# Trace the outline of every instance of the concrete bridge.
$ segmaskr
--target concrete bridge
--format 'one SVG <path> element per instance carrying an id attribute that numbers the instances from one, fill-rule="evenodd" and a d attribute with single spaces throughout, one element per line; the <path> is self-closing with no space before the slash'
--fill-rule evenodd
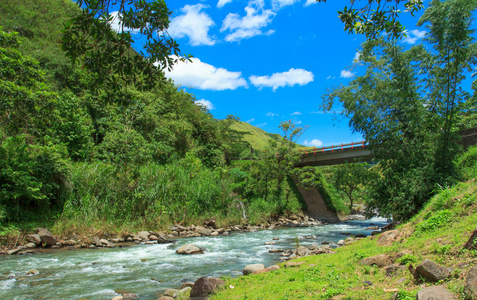
<path id="1" fill-rule="evenodd" d="M 360 161 L 361 162 L 365 162 L 369 161 L 374 157 L 373 153 L 368 144 L 364 141 L 354 142 L 347 144 L 333 145 L 328 147 L 300 149 L 299 151 L 302 153 L 301 160 L 297 165 L 298 167 L 309 166 L 321 166 L 341 164 L 346 162 L 351 163 Z M 477 128 L 468 129 L 460 131 L 462 138 L 461 144 L 462 144 L 465 150 L 472 145 L 477 144 Z"/>

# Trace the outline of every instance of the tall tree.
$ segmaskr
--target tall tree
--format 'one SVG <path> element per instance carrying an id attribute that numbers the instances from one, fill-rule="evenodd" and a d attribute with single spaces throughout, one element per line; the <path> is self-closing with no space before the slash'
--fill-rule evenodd
<path id="1" fill-rule="evenodd" d="M 452 172 L 454 158 L 456 153 L 456 141 L 455 128 L 456 112 L 470 96 L 468 92 L 463 89 L 461 85 L 466 76 L 466 71 L 470 72 L 477 61 L 477 46 L 472 35 L 475 31 L 471 27 L 473 21 L 472 14 L 476 7 L 477 1 L 461 0 L 444 1 L 434 0 L 419 20 L 418 25 L 426 24 L 429 31 L 427 39 L 433 47 L 434 51 L 431 61 L 427 82 L 427 88 L 430 92 L 430 107 L 435 113 L 435 119 L 442 132 L 439 141 L 439 146 L 436 153 L 436 172 L 443 178 Z"/>

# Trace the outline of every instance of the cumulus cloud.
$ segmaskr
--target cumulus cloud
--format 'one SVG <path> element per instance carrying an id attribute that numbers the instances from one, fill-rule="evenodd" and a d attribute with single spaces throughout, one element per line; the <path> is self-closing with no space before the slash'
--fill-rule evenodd
<path id="1" fill-rule="evenodd" d="M 219 0 L 217 4 L 218 9 L 219 8 L 222 8 L 223 6 L 233 1 L 234 0 Z"/>
<path id="2" fill-rule="evenodd" d="M 117 32 L 122 32 L 124 31 L 127 32 L 137 33 L 141 32 L 137 29 L 132 29 L 128 27 L 123 27 L 122 24 L 121 20 L 121 16 L 118 11 L 113 11 L 115 12 L 110 13 L 110 15 L 112 18 L 112 19 L 109 23 L 111 27 L 111 29 Z"/>
<path id="3" fill-rule="evenodd" d="M 249 123 L 250 123 L 256 120 L 253 118 L 251 119 L 250 119 L 244 122 Z"/>
<path id="4" fill-rule="evenodd" d="M 319 3 L 315 0 L 307 0 L 305 4 L 303 5 L 306 7 L 311 5 L 314 4 Z"/>
<path id="5" fill-rule="evenodd" d="M 302 115 L 302 113 L 300 112 L 294 112 L 290 115 L 293 116 L 298 115 Z"/>
<path id="6" fill-rule="evenodd" d="M 301 0 L 272 0 L 272 7 L 276 10 L 277 10 L 283 7 L 295 4 L 297 2 Z"/>
<path id="7" fill-rule="evenodd" d="M 312 72 L 307 71 L 303 69 L 297 69 L 291 68 L 289 71 L 281 73 L 275 73 L 270 76 L 259 76 L 253 75 L 249 77 L 250 82 L 255 86 L 260 88 L 265 87 L 272 87 L 274 91 L 280 87 L 289 86 L 293 86 L 297 84 L 301 85 L 305 85 L 313 81 L 314 76 Z"/>
<path id="8" fill-rule="evenodd" d="M 358 51 L 355 53 L 354 59 L 353 57 L 353 62 L 359 62 L 361 53 L 362 52 Z"/>
<path id="9" fill-rule="evenodd" d="M 172 19 L 169 26 L 168 32 L 174 39 L 188 37 L 191 45 L 195 46 L 202 45 L 214 45 L 217 41 L 210 37 L 208 32 L 211 27 L 215 25 L 212 19 L 207 14 L 201 11 L 208 6 L 201 4 L 197 4 L 195 5 L 186 5 L 181 10 L 183 14 Z"/>
<path id="10" fill-rule="evenodd" d="M 400 42 L 405 43 L 412 45 L 415 44 L 418 40 L 423 38 L 425 37 L 427 33 L 426 31 L 422 31 L 415 29 L 407 32 L 407 37 Z"/>
<path id="11" fill-rule="evenodd" d="M 215 109 L 215 108 L 212 103 L 211 101 L 203 99 L 199 100 L 196 100 L 195 103 L 197 105 L 205 107 L 207 110 L 211 110 Z"/>
<path id="12" fill-rule="evenodd" d="M 304 145 L 307 146 L 319 147 L 323 146 L 323 142 L 321 140 L 317 139 L 314 139 L 310 140 L 306 140 L 304 141 Z"/>
<path id="13" fill-rule="evenodd" d="M 352 72 L 347 70 L 341 70 L 340 77 L 343 78 L 351 78 L 355 76 L 356 75 Z"/>
<path id="14" fill-rule="evenodd" d="M 197 58 L 192 58 L 192 63 L 183 62 L 179 62 L 176 64 L 171 72 L 166 72 L 166 76 L 173 79 L 175 83 L 184 86 L 188 86 L 199 89 L 206 90 L 234 90 L 240 87 L 248 87 L 246 80 L 242 77 L 241 72 L 232 72 L 223 68 L 219 68 L 203 62 Z"/>
<path id="15" fill-rule="evenodd" d="M 273 11 L 268 9 L 264 9 L 264 0 L 251 0 L 245 8 L 246 15 L 242 17 L 238 14 L 234 13 L 229 13 L 223 21 L 220 31 L 222 32 L 229 31 L 225 38 L 226 41 L 231 42 L 239 41 L 243 39 L 247 39 L 259 35 L 269 35 L 275 32 L 272 30 L 263 31 L 264 27 L 268 26 L 272 21 L 275 15 Z"/>

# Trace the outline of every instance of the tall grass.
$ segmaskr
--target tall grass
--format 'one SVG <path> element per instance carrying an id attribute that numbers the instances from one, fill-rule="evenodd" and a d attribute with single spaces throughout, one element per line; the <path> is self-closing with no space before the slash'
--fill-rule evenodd
<path id="1" fill-rule="evenodd" d="M 205 168 L 196 169 L 185 161 L 180 161 L 176 164 L 162 165 L 151 163 L 132 170 L 119 170 L 115 167 L 104 162 L 90 163 L 79 163 L 75 165 L 72 172 L 71 185 L 65 197 L 65 206 L 58 224 L 59 228 L 74 227 L 91 227 L 97 224 L 119 230 L 127 228 L 143 228 L 158 229 L 163 228 L 173 223 L 189 224 L 200 221 L 212 216 L 223 218 L 230 214 L 236 214 L 230 204 L 233 198 L 228 179 L 218 172 Z"/>

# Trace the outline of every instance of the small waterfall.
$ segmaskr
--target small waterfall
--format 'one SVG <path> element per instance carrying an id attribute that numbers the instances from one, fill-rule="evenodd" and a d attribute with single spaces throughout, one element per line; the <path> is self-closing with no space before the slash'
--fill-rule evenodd
<path id="1" fill-rule="evenodd" d="M 243 218 L 246 219 L 247 219 L 245 211 L 244 205 L 242 201 L 239 201 L 239 203 L 242 209 L 243 214 Z"/>

